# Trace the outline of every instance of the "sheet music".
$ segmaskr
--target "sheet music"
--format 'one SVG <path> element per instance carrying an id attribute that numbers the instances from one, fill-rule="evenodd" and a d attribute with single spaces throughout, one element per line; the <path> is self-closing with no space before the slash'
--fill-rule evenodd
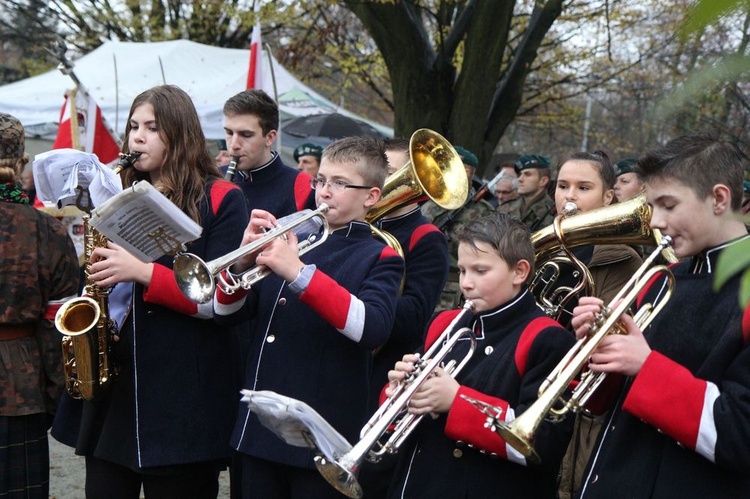
<path id="1" fill-rule="evenodd" d="M 166 254 L 174 254 L 180 249 L 182 244 L 200 237 L 202 228 L 148 182 L 140 181 L 110 199 L 92 211 L 90 224 L 112 241 L 122 246 L 143 262 L 151 262 Z"/>
<path id="2" fill-rule="evenodd" d="M 334 461 L 352 448 L 351 444 L 318 413 L 306 403 L 271 391 L 254 391 L 244 389 L 240 391 L 243 395 L 241 400 L 247 403 L 251 411 L 256 413 L 261 423 L 290 445 L 301 447 L 315 448 L 329 460 Z"/>
<path id="3" fill-rule="evenodd" d="M 55 149 L 35 156 L 33 171 L 37 197 L 43 202 L 46 207 L 61 209 L 67 206 L 75 206 L 79 193 L 78 188 L 88 189 L 91 201 L 91 208 L 99 206 L 115 195 L 122 191 L 121 181 L 114 171 L 102 164 L 96 155 L 73 149 Z"/>

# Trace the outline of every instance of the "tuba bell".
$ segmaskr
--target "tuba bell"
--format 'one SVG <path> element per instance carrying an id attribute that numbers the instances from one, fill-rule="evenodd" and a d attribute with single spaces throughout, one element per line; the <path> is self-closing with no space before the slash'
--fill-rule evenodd
<path id="1" fill-rule="evenodd" d="M 429 199 L 444 209 L 453 210 L 463 205 L 468 194 L 468 182 L 463 164 L 458 154 L 450 143 L 438 133 L 428 129 L 419 129 L 413 133 L 410 139 L 410 161 L 387 179 L 383 188 L 380 200 L 371 208 L 366 217 L 366 222 L 373 223 L 392 211 L 412 203 Z"/>

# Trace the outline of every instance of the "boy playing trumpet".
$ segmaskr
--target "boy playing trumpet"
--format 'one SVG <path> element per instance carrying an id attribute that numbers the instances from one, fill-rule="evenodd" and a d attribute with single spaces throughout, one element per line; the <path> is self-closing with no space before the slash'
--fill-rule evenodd
<path id="1" fill-rule="evenodd" d="M 506 215 L 494 214 L 468 224 L 459 234 L 458 262 L 460 286 L 465 298 L 475 303 L 474 316 L 465 317 L 454 328 L 471 327 L 477 337 L 477 347 L 469 362 L 454 379 L 439 367 L 408 402 L 409 412 L 415 414 L 437 414 L 436 418 L 423 418 L 400 457 L 388 497 L 433 498 L 458 497 L 555 497 L 558 466 L 570 436 L 572 419 L 556 424 L 542 423 L 535 441 L 542 465 L 533 465 L 507 444 L 494 432 L 484 427 L 486 416 L 460 395 L 464 395 L 502 408 L 501 420 L 510 421 L 536 399 L 539 385 L 573 344 L 572 334 L 545 316 L 526 287 L 533 270 L 534 254 L 528 231 L 521 222 Z M 389 374 L 389 382 L 384 395 L 390 396 L 399 382 L 414 369 L 417 355 L 406 355 Z M 429 326 L 425 350 L 436 341 L 460 311 L 450 310 L 438 314 Z M 461 339 L 446 359 L 461 362 L 469 349 L 470 341 Z"/>
<path id="2" fill-rule="evenodd" d="M 269 390 L 304 401 L 312 407 L 349 441 L 356 441 L 360 429 L 369 415 L 367 402 L 373 350 L 385 342 L 392 327 L 404 263 L 396 252 L 372 237 L 370 226 L 363 221 L 369 209 L 378 201 L 387 172 L 387 162 L 382 142 L 366 137 L 352 137 L 333 142 L 323 151 L 320 169 L 312 182 L 318 206 L 324 203 L 329 207 L 325 215 L 331 233 L 325 242 L 300 257 L 296 235 L 290 231 L 286 240 L 281 238 L 247 255 L 232 267 L 233 273 L 240 273 L 257 264 L 274 271 L 248 291 L 227 295 L 217 290 L 216 313 L 230 321 L 252 317 L 250 348 L 245 369 L 245 387 L 254 390 Z M 341 497 L 314 468 L 312 450 L 288 445 L 260 423 L 245 404 L 241 404 L 231 444 L 241 455 L 242 497 L 295 498 Z M 276 217 L 262 209 L 253 211 L 241 245 L 246 245 L 263 237 L 265 231 L 277 225 Z"/>
<path id="3" fill-rule="evenodd" d="M 653 206 L 652 227 L 673 238 L 675 255 L 683 260 L 672 268 L 677 283 L 671 299 L 645 332 L 640 331 L 630 316 L 622 316 L 628 335 L 608 335 L 590 358 L 589 368 L 596 372 L 618 373 L 625 377 L 616 394 L 616 400 L 589 461 L 580 492 L 580 497 L 747 497 L 750 492 L 750 346 L 750 315 L 739 307 L 737 296 L 740 277 L 736 277 L 717 292 L 712 291 L 713 273 L 720 253 L 748 237 L 743 221 L 735 216 L 740 207 L 743 173 L 748 160 L 735 145 L 702 135 L 680 137 L 639 159 L 649 203 Z M 587 335 L 596 316 L 603 309 L 601 300 L 582 297 L 571 321 L 578 337 Z M 643 294 L 638 303 L 657 303 L 665 288 L 659 278 Z"/>

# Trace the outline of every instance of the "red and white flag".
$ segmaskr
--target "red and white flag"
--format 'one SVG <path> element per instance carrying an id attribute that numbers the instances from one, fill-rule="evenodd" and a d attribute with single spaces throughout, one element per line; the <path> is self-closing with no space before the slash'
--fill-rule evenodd
<path id="1" fill-rule="evenodd" d="M 76 149 L 96 154 L 100 161 L 106 165 L 118 159 L 120 150 L 120 141 L 106 122 L 99 107 L 84 88 L 79 86 L 75 88 L 66 95 L 66 100 L 61 111 L 58 132 L 52 147 L 54 149 L 67 148 Z"/>
<path id="2" fill-rule="evenodd" d="M 262 52 L 261 35 L 260 12 L 260 1 L 255 1 L 254 11 L 256 18 L 256 22 L 253 28 L 251 38 L 249 66 L 246 89 L 262 89 Z"/>

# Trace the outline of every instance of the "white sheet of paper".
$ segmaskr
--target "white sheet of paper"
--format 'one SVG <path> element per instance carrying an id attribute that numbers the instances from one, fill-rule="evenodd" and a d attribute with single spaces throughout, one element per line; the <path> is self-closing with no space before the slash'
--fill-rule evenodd
<path id="1" fill-rule="evenodd" d="M 101 163 L 96 155 L 72 149 L 55 149 L 35 156 L 33 171 L 37 197 L 48 207 L 62 208 L 66 206 L 75 206 L 78 195 L 77 187 L 88 188 L 91 200 L 92 208 L 99 206 L 116 194 L 122 191 L 121 181 L 114 171 Z"/>

